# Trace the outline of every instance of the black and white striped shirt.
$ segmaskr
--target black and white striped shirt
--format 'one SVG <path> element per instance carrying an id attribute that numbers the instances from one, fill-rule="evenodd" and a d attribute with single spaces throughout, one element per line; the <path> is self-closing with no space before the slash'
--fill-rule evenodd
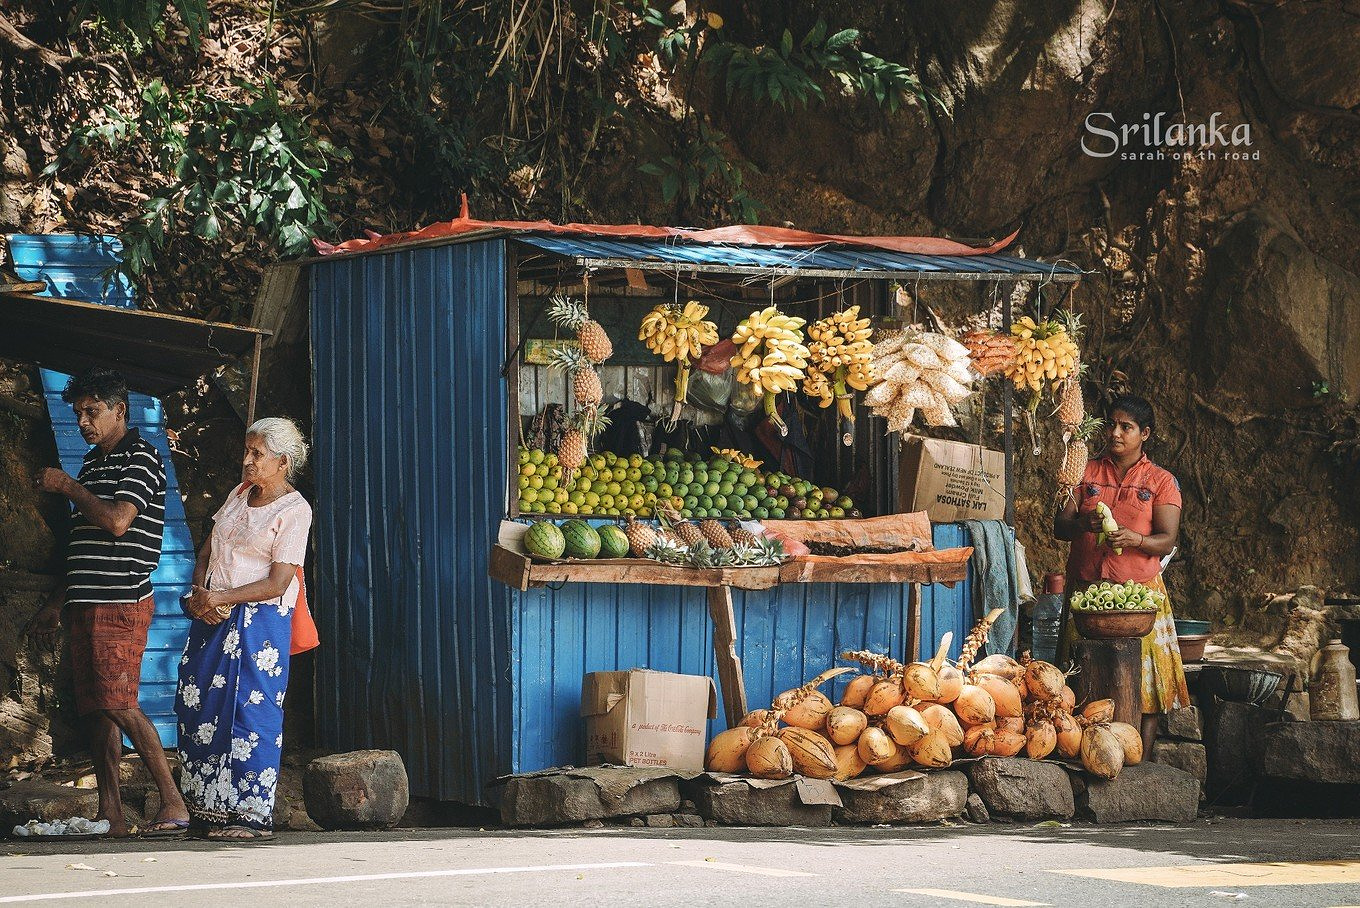
<path id="1" fill-rule="evenodd" d="M 67 604 L 135 603 L 153 594 L 150 579 L 161 554 L 165 512 L 166 473 L 157 449 L 141 438 L 136 428 L 131 428 L 107 456 L 96 446 L 86 454 L 77 481 L 95 497 L 108 501 L 127 501 L 138 507 L 137 515 L 123 535 L 117 537 L 92 522 L 75 508 L 66 554 Z"/>

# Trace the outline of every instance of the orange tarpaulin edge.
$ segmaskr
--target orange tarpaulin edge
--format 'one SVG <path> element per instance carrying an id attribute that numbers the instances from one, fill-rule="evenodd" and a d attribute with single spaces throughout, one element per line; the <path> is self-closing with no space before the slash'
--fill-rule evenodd
<path id="1" fill-rule="evenodd" d="M 780 227 L 752 225 L 733 225 L 703 230 L 673 227 L 639 225 L 557 224 L 546 221 L 484 221 L 470 218 L 465 195 L 459 217 L 446 222 L 438 222 L 417 230 L 383 235 L 368 231 L 368 236 L 331 245 L 315 238 L 311 241 L 320 255 L 366 252 L 407 243 L 457 236 L 478 231 L 497 229 L 528 231 L 544 233 L 625 238 L 680 239 L 697 243 L 761 246 L 807 247 L 834 244 L 914 254 L 964 256 L 993 254 L 1008 246 L 1018 236 L 1019 230 L 988 246 L 975 247 L 944 238 L 900 236 L 854 236 L 816 233 Z"/>

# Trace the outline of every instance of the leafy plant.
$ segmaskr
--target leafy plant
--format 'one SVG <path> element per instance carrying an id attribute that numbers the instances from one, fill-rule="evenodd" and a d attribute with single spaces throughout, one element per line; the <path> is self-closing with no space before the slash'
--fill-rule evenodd
<path id="1" fill-rule="evenodd" d="M 91 19 L 126 28 L 139 40 L 149 39 L 162 20 L 167 9 L 173 6 L 189 32 L 192 40 L 196 41 L 206 33 L 209 19 L 208 0 L 81 0 L 74 11 L 78 20 Z"/>
<path id="2" fill-rule="evenodd" d="M 124 269 L 134 276 L 146 271 L 173 236 L 187 233 L 207 243 L 234 242 L 253 233 L 288 255 L 302 253 L 330 217 L 325 200 L 325 174 L 331 161 L 348 159 L 348 153 L 313 134 L 305 120 L 281 103 L 275 84 L 267 78 L 260 84 L 237 82 L 238 97 L 227 101 L 195 88 L 179 93 L 157 78 L 142 88 L 138 112 L 131 116 L 109 105 L 103 108 L 103 121 L 76 128 L 68 145 L 47 170 L 48 175 L 77 162 L 88 163 L 98 150 L 138 157 L 161 182 L 148 193 L 142 217 L 123 231 Z"/>
<path id="3" fill-rule="evenodd" d="M 869 97 L 886 110 L 895 112 L 909 96 L 925 101 L 926 96 L 919 82 L 905 66 L 885 60 L 858 47 L 861 35 L 857 29 L 849 28 L 830 33 L 826 22 L 820 19 L 801 40 L 796 42 L 791 31 L 786 28 L 777 44 L 750 47 L 726 40 L 716 41 L 703 58 L 703 68 L 724 87 L 729 98 L 741 94 L 756 102 L 772 102 L 788 110 L 826 99 L 820 78 L 830 75 L 848 95 Z"/>

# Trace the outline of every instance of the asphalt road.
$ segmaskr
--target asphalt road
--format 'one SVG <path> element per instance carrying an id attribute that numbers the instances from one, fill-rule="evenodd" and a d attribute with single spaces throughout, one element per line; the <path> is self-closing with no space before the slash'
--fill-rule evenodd
<path id="1" fill-rule="evenodd" d="M 369 834 L 284 833 L 268 844 L 238 847 L 196 841 L 43 843 L 6 842 L 0 850 L 0 904 L 65 902 L 74 905 L 225 904 L 309 906 L 423 904 L 492 906 L 548 903 L 553 908 L 581 905 L 716 906 L 745 905 L 964 906 L 969 904 L 1073 906 L 1135 904 L 1142 908 L 1189 905 L 1360 906 L 1360 822 L 1350 821 L 1217 820 L 1186 827 L 1010 825 L 985 827 L 949 825 L 916 828 L 596 830 L 531 831 L 409 830 Z"/>

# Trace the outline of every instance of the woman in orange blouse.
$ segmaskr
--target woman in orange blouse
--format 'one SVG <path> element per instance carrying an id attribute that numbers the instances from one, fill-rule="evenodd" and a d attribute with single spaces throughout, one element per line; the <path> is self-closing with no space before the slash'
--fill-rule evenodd
<path id="1" fill-rule="evenodd" d="M 1166 595 L 1161 573 L 1161 559 L 1172 552 L 1178 536 L 1182 501 L 1178 484 L 1173 475 L 1150 461 L 1143 448 L 1155 430 L 1155 415 L 1151 405 L 1141 397 L 1128 395 L 1115 398 L 1109 410 L 1107 445 L 1100 455 L 1088 462 L 1082 482 L 1054 521 L 1054 537 L 1072 542 L 1067 567 L 1067 588 L 1073 592 L 1103 581 L 1118 583 L 1132 580 Z M 1190 704 L 1169 598 L 1164 598 L 1152 631 L 1143 640 L 1142 688 L 1144 753 L 1150 758 L 1159 715 Z M 1103 545 L 1096 544 L 1102 521 L 1095 508 L 1100 501 L 1109 507 L 1120 529 L 1109 535 Z M 1064 651 L 1069 650 L 1077 635 L 1069 620 L 1064 637 Z"/>

